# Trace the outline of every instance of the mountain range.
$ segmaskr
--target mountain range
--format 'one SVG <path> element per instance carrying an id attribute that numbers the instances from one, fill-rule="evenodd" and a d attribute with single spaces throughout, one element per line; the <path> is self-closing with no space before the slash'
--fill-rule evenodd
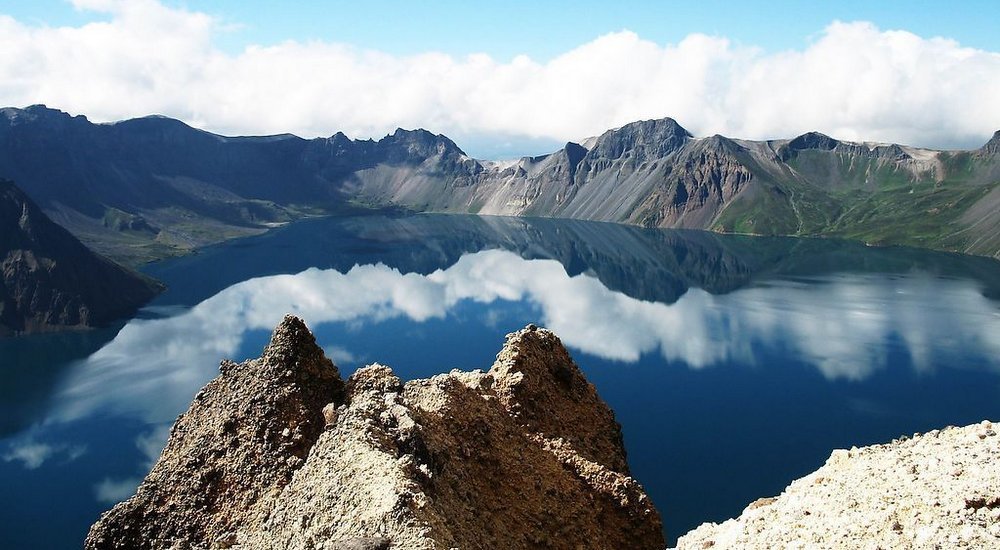
<path id="1" fill-rule="evenodd" d="M 509 161 L 486 161 L 470 158 L 449 138 L 423 130 L 399 130 L 379 140 L 352 140 L 340 132 L 328 138 L 304 139 L 289 134 L 257 137 L 226 137 L 195 129 L 177 120 L 154 116 L 101 125 L 41 105 L 0 109 L 0 176 L 14 180 L 53 218 L 94 249 L 124 263 L 136 265 L 304 217 L 364 208 L 400 207 L 416 211 L 588 219 L 652 227 L 692 228 L 746 234 L 843 237 L 877 245 L 908 245 L 1000 258 L 1000 130 L 981 148 L 968 151 L 940 151 L 902 145 L 845 142 L 814 132 L 789 139 L 754 141 L 716 136 L 697 138 L 670 118 L 635 122 L 548 154 Z"/>

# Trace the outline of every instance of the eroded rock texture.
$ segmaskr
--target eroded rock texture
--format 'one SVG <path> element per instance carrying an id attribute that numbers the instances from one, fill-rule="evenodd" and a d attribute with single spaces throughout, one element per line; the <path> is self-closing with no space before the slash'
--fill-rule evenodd
<path id="1" fill-rule="evenodd" d="M 803 549 L 908 548 L 1000 548 L 1000 439 L 997 435 L 1000 424 L 985 422 L 961 428 L 948 428 L 883 445 L 834 451 L 822 468 L 792 483 L 779 497 L 760 499 L 749 505 L 740 517 L 720 524 L 706 523 L 679 539 L 677 549 L 746 549 L 799 548 Z"/>
<path id="2" fill-rule="evenodd" d="M 94 525 L 86 542 L 87 549 L 124 548 L 383 549 L 492 548 L 664 548 L 660 517 L 638 482 L 629 476 L 619 425 L 553 333 L 532 326 L 510 335 L 490 371 L 454 372 L 403 383 L 388 367 L 375 364 L 359 370 L 344 383 L 300 319 L 285 317 L 261 358 L 238 365 L 224 361 L 221 375 L 207 385 L 175 425 L 162 456 L 132 499 L 117 505 Z"/>

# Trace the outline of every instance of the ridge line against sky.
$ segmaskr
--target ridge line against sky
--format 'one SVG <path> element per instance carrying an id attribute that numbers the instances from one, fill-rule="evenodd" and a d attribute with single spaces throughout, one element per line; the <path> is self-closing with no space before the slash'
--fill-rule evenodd
<path id="1" fill-rule="evenodd" d="M 317 12 L 314 4 L 288 7 L 279 13 L 257 2 L 116 0 L 40 0 L 34 3 L 0 3 L 0 107 L 42 103 L 102 122 L 160 113 L 224 135 L 293 133 L 306 137 L 328 136 L 340 130 L 354 138 L 379 138 L 397 127 L 422 128 L 448 135 L 474 157 L 497 158 L 542 153 L 635 120 L 671 116 L 698 136 L 718 134 L 750 139 L 787 138 L 815 129 L 842 139 L 883 141 L 938 148 L 976 148 L 1000 127 L 1000 39 L 988 30 L 1000 17 L 1000 5 L 982 1 L 952 4 L 922 13 L 931 3 L 894 8 L 848 1 L 840 19 L 817 23 L 831 8 L 794 12 L 795 3 L 752 3 L 713 12 L 695 4 L 630 2 L 598 19 L 603 26 L 567 31 L 598 3 L 582 0 L 574 12 L 553 12 L 560 2 L 530 11 L 505 3 L 515 17 L 501 19 L 496 7 L 462 11 L 450 0 L 429 3 L 422 20 L 402 3 L 384 0 L 359 8 L 357 4 L 326 3 L 327 12 Z M 359 30 L 380 25 L 403 38 L 379 43 Z M 520 40 L 500 41 L 486 29 L 507 25 Z M 911 24 L 918 33 L 877 27 L 884 21 Z M 871 16 L 874 22 L 848 20 L 853 13 Z M 747 20 L 746 9 L 771 10 Z M 673 32 L 667 37 L 655 30 L 661 22 Z M 421 32 L 438 35 L 422 47 Z M 770 29 L 738 25 L 740 18 Z M 710 28 L 714 35 L 683 31 Z M 792 16 L 806 21 L 790 28 Z M 321 32 L 325 20 L 333 30 Z"/>

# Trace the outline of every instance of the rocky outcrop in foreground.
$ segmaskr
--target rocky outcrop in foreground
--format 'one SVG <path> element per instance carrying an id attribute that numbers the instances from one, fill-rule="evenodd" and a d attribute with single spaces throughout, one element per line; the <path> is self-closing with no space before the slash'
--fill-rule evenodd
<path id="1" fill-rule="evenodd" d="M 888 444 L 836 451 L 819 470 L 794 482 L 778 497 L 760 499 L 750 504 L 740 517 L 720 524 L 706 523 L 679 539 L 678 550 L 712 549 L 835 548 L 1000 548 L 1000 439 L 997 435 L 1000 424 L 985 421 L 980 424 L 959 428 L 946 428 Z"/>
<path id="2" fill-rule="evenodd" d="M 238 364 L 223 361 L 220 374 L 197 395 L 189 410 L 178 418 L 162 456 L 132 498 L 108 511 L 91 529 L 85 548 L 421 549 L 454 548 L 664 548 L 660 517 L 641 487 L 629 474 L 619 424 L 553 333 L 532 326 L 510 335 L 490 371 L 455 372 L 403 383 L 387 366 L 370 365 L 343 382 L 336 367 L 327 359 L 302 321 L 289 315 L 277 328 L 261 358 Z"/>

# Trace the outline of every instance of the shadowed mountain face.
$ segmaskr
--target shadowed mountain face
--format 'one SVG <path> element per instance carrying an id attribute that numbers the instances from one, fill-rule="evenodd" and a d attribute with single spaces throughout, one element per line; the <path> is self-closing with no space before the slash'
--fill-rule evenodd
<path id="1" fill-rule="evenodd" d="M 0 299 L 0 335 L 102 325 L 133 312 L 156 294 L 159 288 L 156 284 L 93 253 L 63 228 L 51 221 L 12 183 L 0 180 Z"/>
<path id="2" fill-rule="evenodd" d="M 997 130 L 992 137 L 979 151 L 980 155 L 995 155 L 1000 154 L 1000 130 Z"/>
<path id="3" fill-rule="evenodd" d="M 461 163 L 462 154 L 450 140 L 424 131 L 399 131 L 379 142 L 350 140 L 340 133 L 328 139 L 305 140 L 291 135 L 245 138 L 226 138 L 201 131 L 169 118 L 151 117 L 104 125 L 38 105 L 25 109 L 0 109 L 0 174 L 15 180 L 50 216 L 100 252 L 132 264 L 181 253 L 199 245 L 260 232 L 270 226 L 308 214 L 335 211 L 350 199 L 341 192 L 341 184 L 349 174 L 372 167 L 430 161 L 445 167 Z"/>
<path id="4" fill-rule="evenodd" d="M 584 145 L 571 143 L 551 154 L 502 163 L 471 160 L 451 139 L 422 130 L 399 130 L 379 141 L 350 139 L 340 132 L 329 138 L 306 140 L 290 135 L 232 138 L 213 135 L 168 118 L 152 117 L 100 125 L 41 106 L 0 110 L 0 175 L 16 179 L 50 216 L 100 251 L 134 264 L 183 252 L 193 247 L 251 233 L 310 214 L 336 212 L 355 206 L 378 207 L 399 206 L 414 210 L 588 219 L 654 227 L 692 228 L 766 235 L 828 235 L 860 240 L 873 244 L 901 244 L 998 257 L 1000 251 L 1000 139 L 997 135 L 977 151 L 943 152 L 905 146 L 850 143 L 812 132 L 792 139 L 756 142 L 716 136 L 697 139 L 672 119 L 635 122 L 603 134 Z"/>

